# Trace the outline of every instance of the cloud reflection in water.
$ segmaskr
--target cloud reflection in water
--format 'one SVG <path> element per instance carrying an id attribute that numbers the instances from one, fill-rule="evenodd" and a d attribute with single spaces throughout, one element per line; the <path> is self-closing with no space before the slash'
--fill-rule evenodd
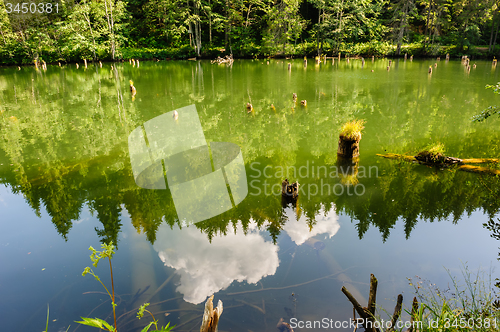
<path id="1" fill-rule="evenodd" d="M 279 264 L 278 253 L 278 246 L 274 245 L 269 241 L 265 241 L 262 235 L 254 227 L 245 235 L 239 223 L 235 230 L 230 223 L 226 236 L 214 236 L 211 244 L 204 233 L 194 227 L 188 227 L 181 230 L 177 229 L 171 229 L 165 225 L 160 228 L 157 233 L 157 239 L 154 248 L 165 265 L 176 269 L 176 273 L 180 275 L 180 284 L 176 290 L 184 295 L 184 301 L 196 304 L 203 302 L 210 295 L 228 287 L 233 281 L 255 283 L 265 276 L 274 274 Z"/>
<path id="2" fill-rule="evenodd" d="M 228 225 L 227 236 L 215 236 L 210 243 L 204 233 L 192 226 L 181 229 L 171 229 L 166 225 L 162 225 L 157 232 L 157 240 L 154 245 L 159 257 L 165 265 L 174 268 L 180 277 L 180 283 L 176 290 L 184 295 L 184 300 L 191 303 L 198 304 L 205 301 L 208 296 L 226 288 L 234 281 L 256 283 L 261 279 L 269 275 L 274 275 L 279 265 L 278 252 L 279 248 L 270 241 L 266 241 L 257 229 L 255 223 L 251 223 L 246 236 L 240 224 L 234 229 L 232 224 Z M 290 207 L 284 211 L 288 215 L 289 221 L 284 225 L 284 230 L 296 244 L 300 245 L 316 235 L 326 233 L 330 238 L 336 234 L 340 227 L 334 207 L 326 213 L 323 207 L 315 217 L 316 223 L 310 231 L 305 216 L 300 217 L 298 221 L 294 212 Z"/>
<path id="3" fill-rule="evenodd" d="M 335 207 L 332 207 L 329 211 L 325 213 L 325 209 L 323 206 L 315 216 L 315 224 L 312 230 L 309 229 L 309 225 L 307 223 L 307 219 L 305 215 L 301 215 L 299 219 L 297 220 L 295 211 L 290 207 L 286 207 L 284 211 L 288 218 L 288 220 L 283 229 L 297 245 L 301 245 L 309 239 L 317 235 L 326 233 L 330 238 L 336 234 L 340 228 L 338 221 L 338 216 L 335 211 Z"/>

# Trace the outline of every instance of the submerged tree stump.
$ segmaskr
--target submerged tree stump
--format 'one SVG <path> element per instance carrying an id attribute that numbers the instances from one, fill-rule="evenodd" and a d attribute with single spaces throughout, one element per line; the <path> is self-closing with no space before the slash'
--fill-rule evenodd
<path id="1" fill-rule="evenodd" d="M 357 176 L 359 167 L 359 158 L 345 158 L 339 155 L 337 159 L 336 165 L 339 171 L 340 178 L 342 184 L 347 185 L 355 185 L 359 183 Z"/>
<path id="2" fill-rule="evenodd" d="M 341 134 L 339 137 L 337 156 L 349 159 L 359 157 L 359 143 L 361 138 L 361 134 L 358 138 L 353 139 L 345 136 Z"/>
<path id="3" fill-rule="evenodd" d="M 341 156 L 337 157 L 336 165 L 338 168 L 340 174 L 346 176 L 355 176 L 358 174 L 359 166 L 359 159 L 357 158 L 345 158 Z"/>
<path id="4" fill-rule="evenodd" d="M 284 197 L 296 199 L 298 197 L 299 183 L 297 182 L 290 184 L 287 178 L 282 183 L 282 196 Z"/>

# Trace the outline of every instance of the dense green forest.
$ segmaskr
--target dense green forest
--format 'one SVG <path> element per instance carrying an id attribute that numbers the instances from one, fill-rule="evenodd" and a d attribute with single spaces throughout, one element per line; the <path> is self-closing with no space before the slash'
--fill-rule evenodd
<path id="1" fill-rule="evenodd" d="M 0 62 L 4 64 L 31 63 L 38 57 L 47 62 L 89 60 L 116 60 L 125 58 L 154 59 L 197 57 L 213 58 L 219 55 L 232 54 L 236 57 L 278 56 L 311 56 L 320 54 L 379 55 L 399 56 L 405 53 L 418 56 L 452 55 L 491 56 L 498 52 L 497 39 L 500 22 L 500 0 L 74 0 L 57 2 L 2 0 L 0 4 Z"/>

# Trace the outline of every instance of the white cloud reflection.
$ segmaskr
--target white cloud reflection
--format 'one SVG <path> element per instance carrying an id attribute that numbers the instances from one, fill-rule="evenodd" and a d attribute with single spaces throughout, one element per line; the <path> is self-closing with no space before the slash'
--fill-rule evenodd
<path id="1" fill-rule="evenodd" d="M 246 236 L 240 224 L 236 228 L 236 232 L 230 223 L 226 236 L 215 236 L 210 243 L 204 233 L 192 226 L 182 229 L 171 229 L 165 225 L 161 226 L 157 233 L 157 240 L 153 246 L 165 265 L 176 269 L 176 273 L 180 275 L 180 284 L 176 290 L 184 295 L 184 301 L 196 304 L 203 302 L 210 295 L 228 287 L 233 281 L 255 283 L 265 276 L 274 274 L 279 266 L 278 251 L 278 246 L 274 245 L 269 241 L 265 241 L 262 235 L 250 229 Z"/>
<path id="2" fill-rule="evenodd" d="M 165 265 L 175 269 L 180 278 L 180 283 L 176 290 L 184 295 L 184 300 L 191 303 L 197 304 L 205 301 L 208 296 L 228 287 L 233 281 L 255 283 L 266 276 L 275 274 L 279 264 L 278 253 L 279 247 L 266 240 L 259 232 L 255 223 L 251 221 L 247 235 L 245 235 L 239 222 L 235 232 L 232 224 L 228 224 L 227 235 L 223 236 L 217 235 L 209 242 L 206 235 L 193 226 L 173 229 L 164 224 L 158 230 L 154 248 Z M 291 208 L 286 208 L 285 212 L 289 219 L 283 229 L 297 245 L 301 245 L 309 239 L 319 234 L 326 234 L 330 238 L 336 234 L 340 227 L 334 207 L 326 213 L 323 207 L 315 217 L 317 222 L 310 232 L 306 217 L 302 215 L 297 221 L 295 213 Z"/>
<path id="3" fill-rule="evenodd" d="M 336 234 L 340 228 L 338 221 L 338 216 L 335 211 L 335 206 L 325 213 L 324 207 L 323 206 L 315 217 L 316 223 L 311 231 L 308 227 L 306 215 L 303 215 L 297 220 L 295 211 L 289 207 L 285 209 L 288 220 L 283 228 L 284 230 L 297 245 L 301 245 L 309 239 L 317 235 L 326 233 L 329 238 L 330 238 Z"/>

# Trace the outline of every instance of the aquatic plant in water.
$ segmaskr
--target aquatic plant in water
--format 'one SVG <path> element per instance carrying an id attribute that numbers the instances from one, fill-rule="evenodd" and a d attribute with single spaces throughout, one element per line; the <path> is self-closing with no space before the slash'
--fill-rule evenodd
<path id="1" fill-rule="evenodd" d="M 108 289 L 100 279 L 93 271 L 90 267 L 86 267 L 81 275 L 84 276 L 89 273 L 98 281 L 102 284 L 109 296 L 111 300 L 112 304 L 114 321 L 114 328 L 110 324 L 103 320 L 98 318 L 86 318 L 82 317 L 83 321 L 77 321 L 77 323 L 99 328 L 104 329 L 111 332 L 117 332 L 116 313 L 116 305 L 115 300 L 114 285 L 112 265 L 111 260 L 114 253 L 115 246 L 114 246 L 112 241 L 108 244 L 102 244 L 101 247 L 102 251 L 97 251 L 90 245 L 89 250 L 93 253 L 89 256 L 96 268 L 100 260 L 104 258 L 108 258 L 110 269 L 112 292 L 110 293 Z"/>
<path id="2" fill-rule="evenodd" d="M 145 311 L 151 315 L 153 319 L 153 321 L 148 324 L 141 332 L 147 332 L 152 325 L 155 325 L 155 331 L 151 331 L 154 332 L 158 331 L 163 332 L 167 332 L 172 330 L 175 326 L 170 327 L 170 323 L 169 323 L 164 327 L 159 329 L 157 324 L 158 322 L 150 311 L 145 308 L 151 304 L 149 303 L 143 303 L 145 304 L 141 305 L 137 314 L 137 316 L 140 320 L 143 316 Z"/>
<path id="3" fill-rule="evenodd" d="M 111 332 L 117 332 L 116 308 L 114 287 L 113 272 L 111 260 L 115 252 L 115 247 L 112 241 L 108 244 L 102 244 L 101 247 L 102 251 L 97 251 L 91 245 L 88 250 L 92 251 L 90 257 L 95 268 L 101 259 L 108 258 L 110 268 L 111 284 L 111 293 L 106 286 L 94 272 L 90 267 L 86 267 L 81 275 L 83 276 L 90 273 L 95 279 L 101 283 L 110 297 L 112 303 L 114 322 L 114 327 L 104 320 L 99 318 L 91 318 L 81 317 L 84 321 L 77 321 L 77 323 L 102 329 Z M 149 313 L 153 317 L 153 321 L 148 324 L 141 332 L 147 332 L 152 325 L 155 325 L 156 331 L 166 332 L 171 330 L 174 326 L 170 327 L 170 322 L 165 327 L 158 329 L 157 322 L 152 313 L 145 308 L 150 304 L 145 302 L 139 309 L 137 316 L 140 320 L 143 316 L 145 311 Z"/>

